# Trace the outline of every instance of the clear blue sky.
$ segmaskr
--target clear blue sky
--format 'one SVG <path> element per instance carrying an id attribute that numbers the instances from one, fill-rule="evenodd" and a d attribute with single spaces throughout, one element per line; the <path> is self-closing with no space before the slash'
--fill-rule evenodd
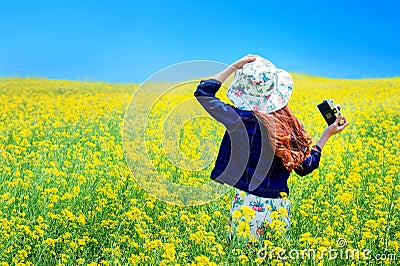
<path id="1" fill-rule="evenodd" d="M 167 1 L 20 1 L 2 1 L 0 8 L 0 76 L 36 76 L 59 79 L 92 80 L 115 82 L 141 82 L 157 71 L 172 64 L 190 60 L 211 60 L 228 63 L 248 53 L 259 54 L 268 58 L 278 66 L 290 71 L 332 77 L 351 78 L 400 76 L 400 1 L 268 1 Z"/>

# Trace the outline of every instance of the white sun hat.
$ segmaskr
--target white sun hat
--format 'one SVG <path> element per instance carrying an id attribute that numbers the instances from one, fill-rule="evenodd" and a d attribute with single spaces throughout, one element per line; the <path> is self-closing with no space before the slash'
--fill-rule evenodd
<path id="1" fill-rule="evenodd" d="M 246 64 L 240 69 L 236 70 L 233 81 L 227 91 L 227 95 L 228 97 L 236 107 L 242 110 L 257 110 L 267 114 L 278 110 L 284 107 L 288 103 L 294 86 L 292 77 L 286 70 L 276 68 L 269 60 L 257 55 L 255 61 Z"/>

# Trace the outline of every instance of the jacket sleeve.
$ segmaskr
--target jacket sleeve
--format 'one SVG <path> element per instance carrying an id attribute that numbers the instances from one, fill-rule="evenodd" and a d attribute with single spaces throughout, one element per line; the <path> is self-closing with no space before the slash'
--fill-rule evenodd
<path id="1" fill-rule="evenodd" d="M 233 129 L 238 124 L 241 119 L 237 112 L 235 111 L 234 107 L 221 101 L 220 99 L 215 96 L 221 85 L 221 82 L 215 79 L 210 79 L 206 80 L 201 80 L 199 85 L 194 93 L 194 95 L 198 101 L 208 113 L 218 121 L 222 123 L 227 129 Z"/>
<path id="2" fill-rule="evenodd" d="M 311 150 L 311 152 L 309 156 L 296 168 L 294 170 L 298 175 L 303 176 L 307 175 L 313 171 L 314 170 L 318 168 L 322 149 L 317 145 L 314 145 Z"/>

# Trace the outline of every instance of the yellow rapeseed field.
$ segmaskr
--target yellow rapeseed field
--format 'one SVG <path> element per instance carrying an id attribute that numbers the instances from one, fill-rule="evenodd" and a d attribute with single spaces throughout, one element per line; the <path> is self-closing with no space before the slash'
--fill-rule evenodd
<path id="1" fill-rule="evenodd" d="M 185 191 L 179 189 L 171 192 L 161 177 L 174 184 L 194 186 L 210 183 L 209 177 L 224 130 L 223 126 L 208 116 L 193 96 L 198 81 L 185 84 L 154 101 L 157 85 L 143 93 L 135 95 L 140 105 L 128 106 L 139 85 L 52 80 L 36 78 L 0 78 L 0 265 L 288 265 L 400 265 L 400 158 L 400 100 L 400 78 L 348 80 L 332 79 L 293 74 L 295 86 L 289 105 L 316 143 L 326 124 L 315 105 L 330 97 L 340 105 L 350 124 L 342 133 L 332 137 L 324 147 L 319 168 L 309 175 L 301 177 L 293 173 L 289 180 L 292 225 L 289 240 L 282 236 L 279 210 L 273 215 L 276 219 L 270 224 L 272 229 L 261 244 L 247 238 L 249 233 L 246 219 L 252 215 L 252 211 L 245 209 L 233 215 L 239 227 L 233 242 L 229 243 L 225 239 L 230 206 L 235 190 L 227 188 L 225 194 L 213 194 L 205 189 L 202 195 L 204 203 L 182 199 Z M 225 89 L 221 89 L 216 95 L 226 102 Z M 149 112 L 141 112 L 145 106 L 151 107 Z M 124 125 L 130 127 L 124 133 Z"/>

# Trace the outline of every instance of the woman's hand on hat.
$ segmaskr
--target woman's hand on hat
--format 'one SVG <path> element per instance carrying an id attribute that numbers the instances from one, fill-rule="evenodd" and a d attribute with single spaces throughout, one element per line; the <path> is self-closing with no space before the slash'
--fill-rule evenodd
<path id="1" fill-rule="evenodd" d="M 236 69 L 240 69 L 246 64 L 252 62 L 256 60 L 256 56 L 254 55 L 249 54 L 245 56 L 233 63 L 232 66 L 233 67 Z"/>
<path id="2" fill-rule="evenodd" d="M 222 83 L 233 73 L 237 70 L 242 68 L 243 66 L 244 65 L 248 63 L 256 60 L 256 56 L 254 55 L 249 54 L 238 60 L 224 70 L 218 73 L 211 78 L 218 80 Z"/>

